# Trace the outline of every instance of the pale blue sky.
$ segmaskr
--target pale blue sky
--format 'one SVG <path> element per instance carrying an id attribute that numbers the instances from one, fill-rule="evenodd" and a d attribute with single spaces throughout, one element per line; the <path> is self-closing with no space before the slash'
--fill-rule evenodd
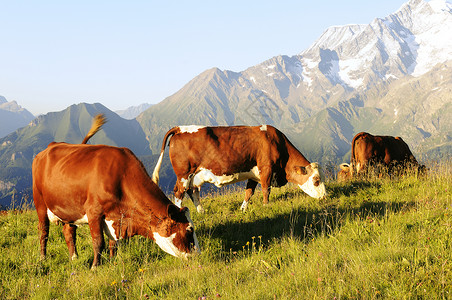
<path id="1" fill-rule="evenodd" d="M 200 73 L 212 67 L 239 72 L 277 55 L 296 55 L 310 46 L 329 25 L 367 24 L 376 18 L 383 18 L 399 9 L 405 1 L 397 0 L 363 1 L 359 0 L 325 1 L 286 0 L 274 1 L 139 1 L 45 1 L 0 0 L 0 94 L 10 101 L 14 100 L 35 114 L 62 110 L 74 103 L 86 102 L 90 103 L 99 102 L 113 110 L 121 109 L 146 102 L 156 103 L 173 94 Z"/>

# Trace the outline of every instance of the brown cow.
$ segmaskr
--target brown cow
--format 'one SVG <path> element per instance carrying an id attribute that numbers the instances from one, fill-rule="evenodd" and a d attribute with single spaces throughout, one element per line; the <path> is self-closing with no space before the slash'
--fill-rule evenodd
<path id="1" fill-rule="evenodd" d="M 97 118 L 82 144 L 52 143 L 35 157 L 32 167 L 33 179 L 33 197 L 39 221 L 41 252 L 41 258 L 45 258 L 49 229 L 49 221 L 64 224 L 63 231 L 69 251 L 70 259 L 77 258 L 76 243 L 76 227 L 81 224 L 89 224 L 92 239 L 94 255 L 92 267 L 98 266 L 104 242 L 103 230 L 110 239 L 110 246 L 114 246 L 114 241 L 138 234 L 153 239 L 165 252 L 178 257 L 185 257 L 199 249 L 197 238 L 187 208 L 177 208 L 149 177 L 143 165 L 129 149 L 100 145 L 89 145 L 85 144 L 100 128 L 104 121 L 103 117 Z M 112 247 L 109 255 L 113 254 Z"/>
<path id="2" fill-rule="evenodd" d="M 168 131 L 164 138 L 159 159 L 153 174 L 153 181 L 158 183 L 158 175 L 167 141 L 170 136 L 169 149 L 170 159 L 177 178 L 175 189 L 175 203 L 180 207 L 183 196 L 186 190 L 199 212 L 204 211 L 199 202 L 199 194 L 200 188 L 206 181 L 219 187 L 248 179 L 245 198 L 241 208 L 244 211 L 258 183 L 262 186 L 264 204 L 268 203 L 270 187 L 279 187 L 291 182 L 299 185 L 301 189 L 314 198 L 324 198 L 326 194 L 323 177 L 318 164 L 309 162 L 291 143 L 281 131 L 268 125 L 251 127 L 247 126 L 216 127 L 186 126 L 175 127 Z"/>
<path id="3" fill-rule="evenodd" d="M 383 136 L 374 136 L 365 132 L 360 132 L 353 138 L 351 150 L 351 165 L 344 163 L 340 165 L 341 170 L 338 174 L 338 180 L 346 180 L 351 178 L 355 175 L 364 174 L 367 170 L 369 166 L 384 165 L 390 172 L 396 167 L 404 167 L 410 165 L 423 170 L 426 166 L 420 166 L 406 143 L 402 139 L 401 137 Z"/>

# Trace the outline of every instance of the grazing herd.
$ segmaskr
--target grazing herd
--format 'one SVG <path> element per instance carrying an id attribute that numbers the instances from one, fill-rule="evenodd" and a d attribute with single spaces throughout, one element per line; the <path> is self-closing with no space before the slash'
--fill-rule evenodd
<path id="1" fill-rule="evenodd" d="M 311 197 L 319 199 L 327 197 L 322 171 L 317 163 L 311 163 L 293 145 L 281 131 L 269 125 L 216 127 L 196 126 L 177 126 L 168 131 L 163 140 L 160 156 L 151 179 L 143 165 L 129 149 L 102 145 L 87 145 L 87 141 L 98 131 L 105 122 L 103 115 L 97 115 L 91 128 L 81 144 L 52 143 L 35 157 L 32 165 L 33 185 L 33 198 L 39 221 L 41 258 L 45 258 L 50 222 L 63 225 L 63 232 L 69 251 L 70 260 L 76 258 L 76 228 L 82 224 L 89 224 L 94 255 L 93 268 L 100 264 L 100 255 L 105 243 L 103 232 L 109 237 L 110 256 L 114 255 L 116 242 L 137 234 L 154 240 L 161 249 L 174 256 L 184 258 L 201 251 L 188 208 L 180 206 L 186 192 L 200 213 L 204 211 L 200 202 L 200 187 L 207 182 L 219 187 L 236 182 L 247 180 L 245 197 L 240 210 L 245 211 L 258 183 L 262 186 L 264 206 L 268 201 L 271 187 L 280 187 L 290 182 L 296 184 Z M 400 137 L 376 136 L 362 132 L 353 138 L 350 164 L 342 164 L 337 179 L 346 180 L 364 173 L 370 166 L 382 164 L 391 169 L 399 165 L 407 163 L 422 170 L 426 168 L 419 165 L 407 145 Z M 174 190 L 174 203 L 170 201 L 158 186 L 158 176 L 167 143 L 171 163 L 177 178 Z"/>

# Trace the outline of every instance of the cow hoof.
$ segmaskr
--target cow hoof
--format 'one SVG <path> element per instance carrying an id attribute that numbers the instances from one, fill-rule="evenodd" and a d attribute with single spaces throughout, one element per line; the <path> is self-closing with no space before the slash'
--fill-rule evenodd
<path id="1" fill-rule="evenodd" d="M 198 213 L 202 213 L 200 214 L 204 213 L 205 213 L 205 212 L 204 208 L 200 205 L 198 205 L 197 208 Z"/>
<path id="2" fill-rule="evenodd" d="M 242 212 L 246 212 L 247 207 L 248 203 L 244 201 L 241 206 L 240 209 Z"/>
<path id="3" fill-rule="evenodd" d="M 72 261 L 77 259 L 78 257 L 78 255 L 77 254 L 73 254 L 70 260 Z"/>

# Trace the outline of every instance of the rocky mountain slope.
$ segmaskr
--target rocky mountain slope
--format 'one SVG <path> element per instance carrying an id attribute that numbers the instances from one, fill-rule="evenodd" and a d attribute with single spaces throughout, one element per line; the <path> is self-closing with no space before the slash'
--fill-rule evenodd
<path id="1" fill-rule="evenodd" d="M 8 102 L 5 97 L 0 96 L 0 138 L 3 137 L 19 128 L 26 126 L 29 122 L 35 118 L 30 112 L 23 108 L 14 101 Z"/>
<path id="2" fill-rule="evenodd" d="M 137 106 L 132 106 L 127 108 L 127 109 L 115 111 L 119 116 L 125 119 L 131 120 L 134 119 L 140 114 L 151 106 L 153 105 L 148 103 L 144 103 Z"/>
<path id="3" fill-rule="evenodd" d="M 99 113 L 104 113 L 107 118 L 107 122 L 103 127 L 89 142 L 93 144 L 105 144 L 114 146 L 130 148 L 136 155 L 152 155 L 149 145 L 143 132 L 136 120 L 125 120 L 101 104 L 88 104 L 82 103 L 77 105 L 73 105 L 60 112 L 53 112 L 37 117 L 28 125 L 0 139 L 0 198 L 7 198 L 6 202 L 10 200 L 9 196 L 13 190 L 30 193 L 31 184 L 31 166 L 34 156 L 45 148 L 52 141 L 72 143 L 80 143 L 90 128 L 93 117 Z"/>

